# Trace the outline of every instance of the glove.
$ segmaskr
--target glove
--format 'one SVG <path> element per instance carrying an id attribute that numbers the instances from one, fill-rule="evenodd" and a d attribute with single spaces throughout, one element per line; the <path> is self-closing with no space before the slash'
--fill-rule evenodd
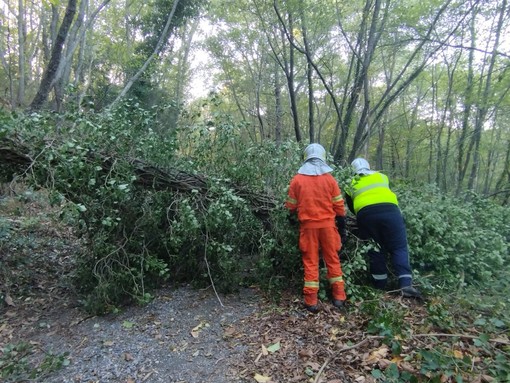
<path id="1" fill-rule="evenodd" d="M 298 226 L 299 222 L 297 217 L 297 213 L 294 211 L 289 211 L 287 218 L 290 225 L 291 226 L 296 227 L 294 226 Z"/>
<path id="2" fill-rule="evenodd" d="M 336 216 L 335 220 L 336 226 L 340 235 L 342 244 L 345 244 L 347 239 L 346 221 L 344 216 Z"/>

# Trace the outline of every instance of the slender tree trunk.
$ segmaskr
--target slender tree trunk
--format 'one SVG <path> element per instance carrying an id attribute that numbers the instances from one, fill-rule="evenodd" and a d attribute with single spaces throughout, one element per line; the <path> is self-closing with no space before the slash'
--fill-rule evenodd
<path id="1" fill-rule="evenodd" d="M 284 34 L 291 45 L 293 47 L 301 53 L 301 54 L 306 55 L 307 60 L 313 67 L 315 72 L 318 76 L 331 99 L 335 107 L 338 119 L 336 123 L 336 127 L 340 126 L 342 121 L 341 108 L 338 103 L 337 99 L 332 89 L 329 85 L 321 72 L 313 61 L 311 57 L 307 54 L 306 50 L 298 46 L 293 36 L 293 27 L 291 22 L 289 21 L 289 27 L 287 27 L 283 19 L 277 6 L 276 0 L 273 0 L 273 7 L 276 13 Z M 335 161 L 339 162 L 338 160 L 335 155 Z M 291 19 L 289 14 L 289 20 Z M 341 152 L 343 156 L 343 151 L 341 151 Z"/>
<path id="2" fill-rule="evenodd" d="M 170 28 L 172 19 L 178 4 L 180 0 L 174 0 L 171 11 L 168 17 L 163 31 L 157 43 L 155 48 L 152 53 L 142 66 L 128 82 L 120 93 L 110 106 L 110 108 L 115 107 L 118 103 L 127 93 L 135 82 L 136 82 L 159 52 L 163 44 L 164 40 L 168 37 L 167 35 Z"/>
<path id="3" fill-rule="evenodd" d="M 510 143 L 507 139 L 508 144 L 505 146 L 507 147 L 506 152 L 505 158 L 503 166 L 503 170 L 496 184 L 495 188 L 498 193 L 502 192 L 504 195 L 503 200 L 503 204 L 508 204 L 510 197 Z"/>
<path id="4" fill-rule="evenodd" d="M 179 117 L 182 107 L 184 96 L 185 85 L 189 76 L 189 58 L 192 40 L 197 30 L 199 24 L 199 20 L 198 18 L 192 22 L 189 28 L 185 26 L 182 28 L 184 33 L 183 40 L 183 45 L 179 51 L 177 69 L 178 72 L 176 82 L 174 94 L 174 99 L 176 106 L 171 109 L 170 120 L 168 125 L 171 131 L 176 128 Z"/>
<path id="5" fill-rule="evenodd" d="M 11 30 L 9 24 L 7 24 L 6 29 L 5 47 L 3 46 L 4 40 L 0 38 L 0 52 L 1 62 L 7 75 L 9 82 L 9 86 L 1 89 L 2 93 L 5 98 L 5 104 L 8 104 L 11 108 L 16 105 L 16 101 L 14 93 L 14 89 L 15 89 L 13 72 L 12 67 L 12 62 L 11 43 L 12 39 L 11 34 Z"/>
<path id="6" fill-rule="evenodd" d="M 294 58 L 295 54 L 295 48 L 292 43 L 294 38 L 293 33 L 293 20 L 292 15 L 289 14 L 288 18 L 289 20 L 289 26 L 291 29 L 289 37 L 290 41 L 289 48 L 289 54 L 288 61 L 284 50 L 284 63 L 288 89 L 294 129 L 295 137 L 297 142 L 302 142 L 301 130 L 299 122 L 299 117 L 297 105 L 297 101 L 295 87 L 295 79 L 294 81 L 295 73 L 295 68 L 294 70 L 295 62 Z M 282 42 L 286 41 L 285 40 L 285 34 L 282 30 Z"/>
<path id="7" fill-rule="evenodd" d="M 451 134 L 451 127 L 446 126 L 451 124 L 451 116 L 448 120 L 448 115 L 453 115 L 452 100 L 452 96 L 455 78 L 456 69 L 460 58 L 460 54 L 456 59 L 452 67 L 449 63 L 450 59 L 445 60 L 445 64 L 447 68 L 448 83 L 448 87 L 443 109 L 439 123 L 439 127 L 436 140 L 437 161 L 436 162 L 436 174 L 435 183 L 445 192 L 447 187 L 446 177 L 448 158 L 449 146 Z M 448 135 L 446 145 L 443 152 L 443 144 L 442 146 L 443 134 L 446 127 L 448 130 Z"/>
<path id="8" fill-rule="evenodd" d="M 309 135 L 309 142 L 312 143 L 316 141 L 315 133 L 314 118 L 314 106 L 313 83 L 313 75 L 312 77 L 313 69 L 310 58 L 314 55 L 312 54 L 307 36 L 307 27 L 306 18 L 304 10 L 304 4 L 302 0 L 300 2 L 300 6 L 301 28 L 304 47 L 306 53 L 305 55 L 307 59 L 307 67 L 306 74 L 307 72 L 308 98 L 308 113 Z"/>
<path id="9" fill-rule="evenodd" d="M 435 55 L 439 50 L 443 48 L 443 44 L 438 44 L 431 50 L 424 50 L 425 44 L 429 42 L 436 32 L 436 27 L 441 17 L 450 4 L 451 0 L 446 0 L 442 5 L 435 15 L 433 20 L 428 26 L 427 32 L 416 46 L 399 73 L 393 79 L 392 83 L 384 91 L 377 101 L 373 102 L 368 115 L 371 119 L 371 124 L 378 124 L 388 108 L 392 105 L 399 95 L 401 95 L 416 79 L 422 72 L 426 66 L 429 59 Z M 446 43 L 449 38 L 455 34 L 462 24 L 462 19 L 449 31 L 447 36 L 441 39 Z M 368 137 L 369 129 L 367 133 L 363 134 L 358 140 L 353 140 L 361 147 Z M 350 158 L 354 157 L 356 150 L 354 147 L 349 157 Z M 385 15 L 389 12 L 387 7 Z M 385 20 L 386 15 L 380 19 Z M 418 60 L 422 61 L 413 65 Z M 347 127 L 347 122 L 343 124 Z M 364 128 L 359 130 L 363 132 Z"/>
<path id="10" fill-rule="evenodd" d="M 282 137 L 282 114 L 281 89 L 279 70 L 279 65 L 275 62 L 274 81 L 274 86 L 275 108 L 275 141 L 277 146 L 281 145 Z"/>
<path id="11" fill-rule="evenodd" d="M 261 143 L 266 137 L 265 133 L 264 120 L 261 111 L 261 104 L 260 99 L 261 89 L 261 74 L 259 69 L 255 94 L 255 102 L 257 119 L 259 124 L 259 131 Z"/>
<path id="12" fill-rule="evenodd" d="M 491 189 L 491 186 L 494 180 L 494 176 L 496 172 L 496 160 L 498 155 L 496 149 L 498 142 L 501 142 L 502 138 L 500 129 L 492 129 L 490 133 L 491 135 L 491 141 L 489 146 L 487 155 L 486 160 L 486 168 L 484 174 L 483 190 L 482 193 L 484 195 L 488 195 Z M 494 117 L 495 124 L 497 120 L 497 113 Z"/>
<path id="13" fill-rule="evenodd" d="M 276 122 L 275 131 L 275 139 L 277 144 L 280 142 L 283 130 L 283 114 L 280 76 L 278 70 L 279 67 L 283 71 L 286 80 L 294 132 L 297 141 L 301 142 L 301 131 L 299 121 L 299 116 L 297 110 L 297 105 L 294 76 L 294 52 L 295 48 L 292 44 L 286 45 L 287 40 L 285 30 L 279 29 L 276 25 L 266 21 L 267 17 L 261 11 L 260 2 L 252 1 L 256 8 L 256 12 L 261 22 L 264 26 L 263 31 L 265 35 L 272 52 L 272 57 L 275 62 L 274 86 Z M 290 26 L 293 22 L 292 15 L 288 16 Z M 281 48 L 278 47 L 277 40 L 281 41 Z M 287 45 L 289 48 L 287 53 Z M 293 39 L 293 34 L 290 38 Z"/>
<path id="14" fill-rule="evenodd" d="M 366 0 L 361 27 L 358 35 L 356 61 L 357 59 L 354 81 L 345 113 L 344 124 L 343 130 L 348 132 L 353 123 L 359 100 L 363 87 L 367 82 L 368 70 L 371 64 L 374 51 L 380 36 L 380 31 L 383 27 L 382 23 L 378 25 L 380 22 L 381 0 L 375 0 L 371 14 L 371 20 L 369 20 L 372 4 L 372 0 Z M 362 139 L 366 126 L 368 111 L 365 104 L 364 111 L 360 120 L 357 125 L 353 143 L 348 159 L 349 162 L 352 161 L 363 144 Z M 367 26 L 370 22 L 370 26 L 367 37 Z M 383 24 L 385 19 L 383 16 Z"/>
<path id="15" fill-rule="evenodd" d="M 480 106 L 477 111 L 477 115 L 474 134 L 473 137 L 474 143 L 473 164 L 472 162 L 471 172 L 468 183 L 468 189 L 473 191 L 476 187 L 476 181 L 478 172 L 480 165 L 480 145 L 482 132 L 486 119 L 489 107 L 489 97 L 491 96 L 492 86 L 492 78 L 497 57 L 497 52 L 507 10 L 507 0 L 503 0 L 495 33 L 496 35 L 485 82 L 485 85 L 480 103 Z"/>
<path id="16" fill-rule="evenodd" d="M 383 150 L 385 142 L 385 127 L 387 124 L 387 117 L 386 115 L 381 124 L 378 125 L 378 140 L 376 148 L 376 154 L 375 169 L 384 170 L 383 163 L 384 165 Z"/>
<path id="17" fill-rule="evenodd" d="M 472 110 L 474 93 L 474 55 L 476 43 L 476 31 L 475 27 L 476 11 L 474 8 L 469 31 L 470 33 L 471 49 L 469 50 L 467 79 L 466 88 L 464 95 L 464 105 L 461 132 L 458 143 L 458 154 L 457 167 L 458 171 L 457 194 L 460 194 L 466 171 L 470 158 L 470 153 L 465 154 L 467 137 L 468 137 L 470 125 L 470 119 Z"/>
<path id="18" fill-rule="evenodd" d="M 51 57 L 47 67 L 46 68 L 37 93 L 29 108 L 36 110 L 41 108 L 43 104 L 47 99 L 61 59 L 63 45 L 72 23 L 76 10 L 76 0 L 69 0 L 63 20 L 53 47 Z"/>
<path id="19" fill-rule="evenodd" d="M 25 93 L 25 78 L 26 70 L 25 72 L 26 61 L 25 52 L 26 48 L 25 44 L 26 40 L 26 31 L 25 18 L 24 0 L 18 0 L 18 47 L 19 51 L 18 66 L 19 72 L 18 89 L 17 100 L 16 104 L 20 106 L 24 105 Z"/>

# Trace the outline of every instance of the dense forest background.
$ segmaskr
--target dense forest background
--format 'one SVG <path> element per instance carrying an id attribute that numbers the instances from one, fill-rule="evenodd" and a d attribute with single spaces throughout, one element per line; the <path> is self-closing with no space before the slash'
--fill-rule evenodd
<path id="1" fill-rule="evenodd" d="M 12 1 L 2 0 L 0 9 L 2 106 L 8 110 L 51 110 L 61 113 L 72 110 L 104 112 L 126 99 L 135 99 L 142 108 L 163 108 L 161 123 L 153 127 L 160 135 L 173 135 L 179 127 L 184 134 L 191 134 L 190 124 L 224 112 L 243 125 L 238 139 L 255 143 L 270 140 L 278 144 L 287 140 L 321 142 L 332 154 L 336 163 L 344 165 L 358 155 L 367 155 L 375 167 L 409 179 L 436 183 L 441 190 L 459 194 L 467 189 L 508 203 L 510 167 L 508 119 L 509 91 L 509 9 L 506 1 L 352 1 L 204 1 L 190 0 L 168 1 Z"/>
<path id="2" fill-rule="evenodd" d="M 0 297 L 7 306 L 29 268 L 34 220 L 19 223 L 20 208 L 1 201 L 8 194 L 19 202 L 49 204 L 51 218 L 70 228 L 80 247 L 70 258 L 74 288 L 82 307 L 94 313 L 114 312 L 127 303 L 151 301 L 154 289 L 166 283 L 186 282 L 228 293 L 242 286 L 257 285 L 277 302 L 285 290 L 300 294 L 302 278 L 296 228 L 290 225 L 283 205 L 289 181 L 302 161 L 301 151 L 309 142 L 319 142 L 327 148 L 330 163 L 343 190 L 352 178 L 349 164 L 357 155 L 367 158 L 373 167 L 390 175 L 406 221 L 415 283 L 429 300 L 424 307 L 428 319 L 414 321 L 427 332 L 477 332 L 461 339 L 474 339 L 474 346 L 461 340 L 439 341 L 413 354 L 419 370 L 403 371 L 400 365 L 373 375 L 380 381 L 448 381 L 506 381 L 510 375 L 508 360 L 510 193 L 510 7 L 507 0 L 235 0 L 17 0 L 0 0 L 0 275 Z M 356 238 L 354 217 L 348 216 L 349 234 L 341 255 L 349 302 L 366 318 L 359 325 L 386 342 L 395 358 L 401 355 L 400 339 L 414 340 L 402 304 L 379 300 L 367 277 L 367 253 L 375 244 Z M 5 348 L 0 355 L 0 377 L 7 376 L 10 357 Z M 321 299 L 326 301 L 326 281 L 321 281 Z"/>

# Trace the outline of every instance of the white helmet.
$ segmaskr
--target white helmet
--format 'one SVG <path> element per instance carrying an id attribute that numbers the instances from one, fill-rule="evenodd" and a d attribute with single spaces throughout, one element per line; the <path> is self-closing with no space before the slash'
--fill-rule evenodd
<path id="1" fill-rule="evenodd" d="M 319 144 L 316 143 L 312 143 L 305 148 L 304 153 L 304 160 L 305 162 L 310 159 L 314 158 L 318 158 L 324 161 L 326 161 L 326 152 L 323 146 Z"/>
<path id="2" fill-rule="evenodd" d="M 368 161 L 363 158 L 356 158 L 351 164 L 356 174 L 371 174 L 375 172 L 371 170 L 370 171 L 370 166 L 368 162 Z"/>

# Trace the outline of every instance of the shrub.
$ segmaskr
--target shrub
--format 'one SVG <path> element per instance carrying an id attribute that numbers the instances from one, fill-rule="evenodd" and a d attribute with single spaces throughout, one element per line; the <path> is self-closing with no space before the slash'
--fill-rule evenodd
<path id="1" fill-rule="evenodd" d="M 301 150 L 296 143 L 284 142 L 278 145 L 273 142 L 249 143 L 242 138 L 247 124 L 233 121 L 227 114 L 216 113 L 204 120 L 188 117 L 179 131 L 165 133 L 159 119 L 162 109 L 143 110 L 137 103 L 127 101 L 117 109 L 103 114 L 71 112 L 62 116 L 47 113 L 13 116 L 2 129 L 2 136 L 11 134 L 31 143 L 33 163 L 27 175 L 34 185 L 50 188 L 53 203 L 61 203 L 65 198 L 73 202 L 74 212 L 65 215 L 75 222 L 88 245 L 79 256 L 76 280 L 87 306 L 94 311 L 106 311 L 128 301 L 145 302 L 151 298 L 150 291 L 165 282 L 189 282 L 199 286 L 214 284 L 221 292 L 234 291 L 239 285 L 256 283 L 278 298 L 281 289 L 300 289 L 302 284 L 301 258 L 297 244 L 298 229 L 289 225 L 283 204 L 289 182 L 301 163 Z M 396 189 L 406 221 L 412 262 L 419 279 L 448 286 L 488 279 L 508 260 L 509 210 L 472 197 L 463 201 L 444 195 L 431 186 L 400 185 Z M 345 247 L 343 269 L 348 295 L 355 300 L 366 295 L 367 273 L 366 251 L 373 245 L 370 241 L 360 242 L 352 234 Z M 205 185 L 199 189 L 190 188 L 186 191 L 171 190 L 138 182 L 144 170 L 136 159 L 142 159 L 155 166 L 154 171 L 169 169 L 184 170 L 190 174 L 204 174 Z M 256 212 L 251 198 L 256 195 L 265 196 L 268 206 L 274 207 L 268 216 Z M 334 174 L 342 188 L 350 184 L 350 168 L 334 168 Z"/>
<path id="2" fill-rule="evenodd" d="M 460 284 L 471 283 L 481 280 L 489 280 L 508 262 L 508 209 L 477 199 L 466 200 L 442 194 L 435 187 L 428 185 L 404 185 L 396 189 L 407 226 L 412 265 L 422 274 L 437 282 L 451 287 Z"/>

